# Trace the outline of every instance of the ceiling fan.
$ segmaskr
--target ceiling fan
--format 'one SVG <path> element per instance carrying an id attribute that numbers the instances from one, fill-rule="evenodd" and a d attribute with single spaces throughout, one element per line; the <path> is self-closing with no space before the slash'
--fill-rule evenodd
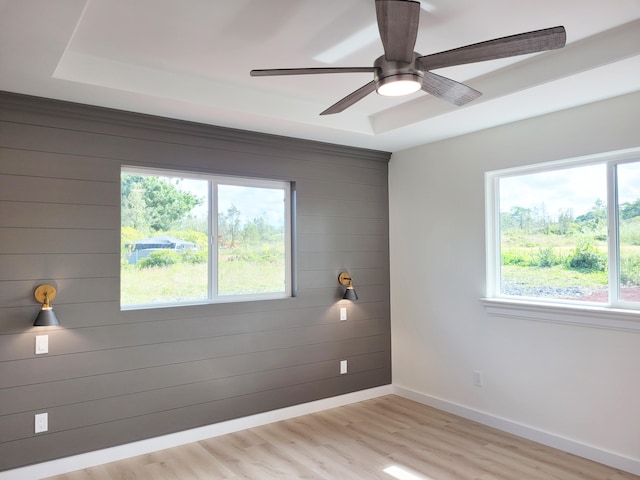
<path id="1" fill-rule="evenodd" d="M 467 103 L 481 96 L 480 92 L 464 84 L 436 74 L 432 70 L 451 66 L 503 58 L 561 48 L 566 44 L 566 33 L 564 27 L 560 26 L 499 38 L 429 55 L 422 55 L 413 51 L 417 38 L 420 10 L 420 2 L 411 0 L 375 0 L 377 23 L 385 54 L 376 59 L 372 67 L 335 67 L 268 69 L 251 70 L 250 76 L 267 76 L 367 72 L 374 73 L 374 79 L 323 111 L 320 115 L 336 114 L 343 111 L 374 91 L 381 95 L 390 96 L 398 96 L 413 93 L 421 89 L 430 94 L 459 106 Z"/>

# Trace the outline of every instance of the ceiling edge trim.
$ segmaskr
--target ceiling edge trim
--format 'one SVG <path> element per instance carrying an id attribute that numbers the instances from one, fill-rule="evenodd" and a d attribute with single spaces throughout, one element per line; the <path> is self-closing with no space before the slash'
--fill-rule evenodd
<path id="1" fill-rule="evenodd" d="M 377 162 L 388 163 L 391 156 L 391 152 L 348 146 L 290 137 L 193 122 L 177 119 L 89 105 L 61 100 L 0 91 L 0 121 L 2 117 L 2 110 L 38 114 L 38 124 L 59 128 L 79 128 L 79 122 L 92 122 L 82 124 L 82 130 L 109 135 L 131 136 L 130 128 L 138 129 L 135 137 L 158 141 L 157 136 L 145 136 L 144 131 L 161 132 L 164 136 L 163 141 L 170 143 L 185 143 L 184 136 L 206 140 L 225 141 L 279 150 L 289 156 L 299 153 L 305 156 L 314 153 Z M 50 123 L 42 123 L 42 115 L 54 117 Z M 25 123 L 31 120 L 25 117 Z"/>

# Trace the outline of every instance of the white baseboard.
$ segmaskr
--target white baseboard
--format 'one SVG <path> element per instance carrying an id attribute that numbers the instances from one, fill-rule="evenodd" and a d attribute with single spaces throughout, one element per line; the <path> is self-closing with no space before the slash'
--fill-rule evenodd
<path id="1" fill-rule="evenodd" d="M 374 398 L 390 394 L 395 394 L 512 434 L 640 476 L 640 461 L 574 441 L 480 411 L 395 385 L 384 386 L 320 400 L 206 426 L 100 450 L 6 471 L 0 473 L 0 480 L 33 480 L 66 473 L 136 456 L 266 424 Z"/>
<path id="2" fill-rule="evenodd" d="M 378 387 L 320 400 L 214 424 L 158 437 L 64 458 L 6 471 L 0 473 L 0 480 L 33 480 L 66 473 L 173 447 L 214 437 L 287 419 L 378 397 L 394 393 L 392 385 Z"/>
<path id="3" fill-rule="evenodd" d="M 543 431 L 499 417 L 435 397 L 417 392 L 394 384 L 392 393 L 418 402 L 503 431 L 591 460 L 606 465 L 640 476 L 640 460 L 627 457 Z"/>

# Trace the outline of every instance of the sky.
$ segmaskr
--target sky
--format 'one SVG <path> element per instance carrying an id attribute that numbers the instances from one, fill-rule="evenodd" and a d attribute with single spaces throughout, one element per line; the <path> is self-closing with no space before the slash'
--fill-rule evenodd
<path id="1" fill-rule="evenodd" d="M 500 183 L 500 211 L 507 212 L 514 206 L 518 206 L 531 209 L 540 208 L 543 204 L 546 211 L 555 220 L 560 210 L 572 209 L 575 217 L 580 216 L 590 210 L 598 199 L 606 203 L 607 198 L 606 187 L 606 168 L 604 164 L 575 167 L 566 169 L 501 178 Z M 640 162 L 618 165 L 619 203 L 632 202 L 640 197 Z"/>
<path id="2" fill-rule="evenodd" d="M 226 213 L 233 203 L 240 211 L 243 224 L 264 215 L 268 223 L 278 227 L 284 225 L 284 193 L 282 189 L 247 187 L 232 185 L 219 185 L 219 212 Z M 176 183 L 179 189 L 188 191 L 205 200 L 202 205 L 193 210 L 195 215 L 207 215 L 207 208 L 208 182 L 204 180 L 185 178 Z"/>
<path id="3" fill-rule="evenodd" d="M 219 206 L 218 209 L 220 213 L 226 212 L 233 203 L 240 211 L 243 223 L 262 216 L 266 217 L 267 223 L 277 226 L 284 226 L 284 191 L 280 189 L 261 188 L 237 186 L 220 185 L 218 191 Z"/>

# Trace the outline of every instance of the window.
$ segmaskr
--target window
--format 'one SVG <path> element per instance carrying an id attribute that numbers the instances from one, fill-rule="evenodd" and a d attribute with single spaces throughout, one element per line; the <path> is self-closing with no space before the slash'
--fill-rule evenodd
<path id="1" fill-rule="evenodd" d="M 487 210 L 487 298 L 496 300 L 563 305 L 588 308 L 598 307 L 622 311 L 640 309 L 640 151 L 634 150 L 612 154 L 492 172 L 486 174 Z"/>
<path id="2" fill-rule="evenodd" d="M 281 181 L 191 174 L 182 172 L 129 168 L 123 168 L 121 176 L 121 307 L 133 307 L 281 298 L 291 295 L 291 232 L 290 183 Z"/>

